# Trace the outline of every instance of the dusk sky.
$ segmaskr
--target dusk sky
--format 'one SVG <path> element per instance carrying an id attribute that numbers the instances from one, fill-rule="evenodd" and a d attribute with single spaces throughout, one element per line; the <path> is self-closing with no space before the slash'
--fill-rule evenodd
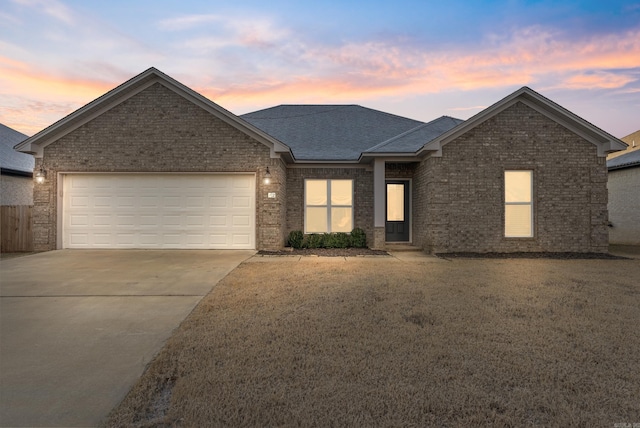
<path id="1" fill-rule="evenodd" d="M 640 1 L 516 1 L 284 1 L 242 1 L 0 0 L 0 122 L 30 136 L 146 69 L 153 66 L 238 115 L 278 104 L 358 104 L 426 122 L 443 115 L 467 119 L 522 86 L 528 86 L 615 136 L 622 137 L 640 129 Z"/>

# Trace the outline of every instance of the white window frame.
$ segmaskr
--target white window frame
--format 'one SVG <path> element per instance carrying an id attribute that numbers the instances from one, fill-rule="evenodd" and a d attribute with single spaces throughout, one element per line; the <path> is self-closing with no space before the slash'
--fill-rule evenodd
<path id="1" fill-rule="evenodd" d="M 331 214 L 331 208 L 351 208 L 351 229 L 348 233 L 354 228 L 354 218 L 355 214 L 354 205 L 355 194 L 354 181 L 353 179 L 338 179 L 310 178 L 304 180 L 304 196 L 303 194 L 304 202 L 304 234 L 317 233 L 332 233 Z M 307 207 L 321 208 L 326 206 L 327 224 L 327 232 L 307 232 Z M 331 205 L 331 181 L 351 181 L 351 205 Z M 327 201 L 326 205 L 307 205 L 307 181 L 326 181 Z"/>
<path id="2" fill-rule="evenodd" d="M 504 171 L 504 176 L 503 181 L 504 189 L 503 193 L 504 201 L 503 220 L 504 218 L 504 238 L 533 238 L 535 235 L 534 223 L 535 225 L 534 216 L 534 171 L 529 169 L 511 169 Z M 507 202 L 506 200 L 507 172 L 529 172 L 530 176 L 530 193 L 531 197 L 529 202 Z M 508 235 L 507 232 L 506 206 L 529 206 L 530 210 L 530 217 L 531 221 L 530 228 L 531 233 L 527 235 Z"/>

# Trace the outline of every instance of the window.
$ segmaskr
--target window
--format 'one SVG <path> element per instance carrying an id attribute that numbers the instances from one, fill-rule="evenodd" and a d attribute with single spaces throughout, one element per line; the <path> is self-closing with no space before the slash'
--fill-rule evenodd
<path id="1" fill-rule="evenodd" d="M 305 233 L 351 232 L 353 228 L 353 180 L 322 180 L 310 179 L 305 181 Z"/>
<path id="2" fill-rule="evenodd" d="M 533 182 L 533 171 L 505 171 L 505 237 L 533 237 L 533 200 L 532 196 Z"/>

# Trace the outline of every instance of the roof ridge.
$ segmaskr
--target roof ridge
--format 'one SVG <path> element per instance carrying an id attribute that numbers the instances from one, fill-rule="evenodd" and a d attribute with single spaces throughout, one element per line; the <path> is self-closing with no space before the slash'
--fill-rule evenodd
<path id="1" fill-rule="evenodd" d="M 362 153 L 370 152 L 389 144 L 399 139 L 416 131 L 434 123 L 435 122 L 444 119 L 450 119 L 463 122 L 461 119 L 457 119 L 450 116 L 444 115 L 425 123 L 421 123 L 421 124 L 402 133 L 388 139 L 371 147 Z"/>
<path id="2" fill-rule="evenodd" d="M 341 105 L 333 105 L 311 104 L 281 104 L 276 106 L 261 110 L 251 113 L 247 113 L 239 117 L 247 116 L 260 111 L 264 111 L 280 107 L 289 106 L 315 106 L 319 107 L 323 106 L 332 107 L 322 111 L 303 114 L 299 114 L 287 116 L 278 116 L 278 119 L 287 118 L 287 119 L 291 118 L 311 116 L 314 115 L 323 114 L 343 108 L 353 106 L 360 106 L 355 104 Z M 262 119 L 271 119 L 269 118 L 253 118 L 257 120 Z"/>

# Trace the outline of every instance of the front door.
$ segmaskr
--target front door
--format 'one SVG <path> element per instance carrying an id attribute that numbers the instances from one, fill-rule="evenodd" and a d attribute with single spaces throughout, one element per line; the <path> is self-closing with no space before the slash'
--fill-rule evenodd
<path id="1" fill-rule="evenodd" d="M 409 200 L 410 196 L 409 189 L 409 181 L 405 180 L 386 180 L 386 237 L 386 242 L 409 242 L 410 238 L 409 229 L 410 225 L 409 216 Z"/>

